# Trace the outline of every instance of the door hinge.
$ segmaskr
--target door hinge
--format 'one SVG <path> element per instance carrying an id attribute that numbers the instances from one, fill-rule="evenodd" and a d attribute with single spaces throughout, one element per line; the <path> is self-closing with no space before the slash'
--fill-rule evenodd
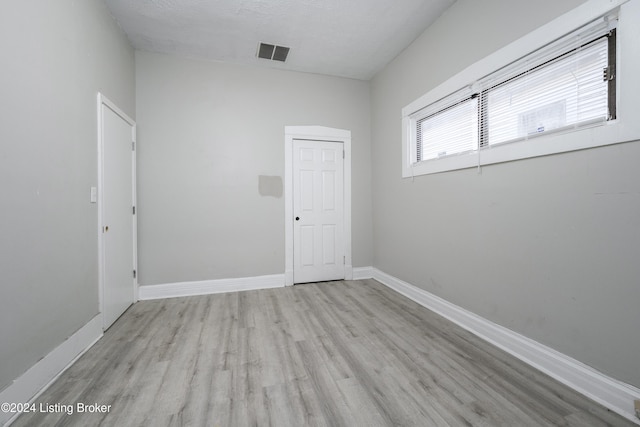
<path id="1" fill-rule="evenodd" d="M 615 76 L 615 74 L 611 67 L 607 67 L 603 68 L 603 81 L 609 81 L 614 80 Z"/>
<path id="2" fill-rule="evenodd" d="M 135 141 L 132 141 L 132 151 L 135 151 Z"/>
<path id="3" fill-rule="evenodd" d="M 135 206 L 133 206 L 132 213 L 134 216 L 136 214 L 136 210 Z"/>
<path id="4" fill-rule="evenodd" d="M 343 149 L 343 159 L 345 159 L 345 152 Z"/>
<path id="5" fill-rule="evenodd" d="M 133 270 L 133 278 L 135 279 L 137 275 L 136 270 Z"/>
<path id="6" fill-rule="evenodd" d="M 343 256 L 343 264 L 346 265 L 346 256 Z"/>

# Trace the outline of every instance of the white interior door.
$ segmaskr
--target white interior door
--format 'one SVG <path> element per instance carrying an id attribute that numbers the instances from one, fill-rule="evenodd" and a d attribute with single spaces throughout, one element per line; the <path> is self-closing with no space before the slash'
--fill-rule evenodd
<path id="1" fill-rule="evenodd" d="M 135 297 L 135 213 L 134 209 L 135 203 L 134 152 L 134 126 L 105 104 L 100 103 L 102 136 L 101 143 L 102 165 L 101 205 L 102 215 L 101 221 L 102 229 L 102 308 L 104 329 L 109 328 L 134 301 Z"/>
<path id="2" fill-rule="evenodd" d="M 293 277 L 294 283 L 301 283 L 345 279 L 344 216 L 344 173 L 343 144 L 337 142 L 293 140 L 293 202 L 294 224 L 293 229 L 294 245 L 294 266 Z"/>

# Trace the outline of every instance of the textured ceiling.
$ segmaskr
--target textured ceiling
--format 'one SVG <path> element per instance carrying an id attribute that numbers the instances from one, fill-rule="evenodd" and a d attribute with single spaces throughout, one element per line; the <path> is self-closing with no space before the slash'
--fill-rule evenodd
<path id="1" fill-rule="evenodd" d="M 104 0 L 136 49 L 221 61 L 248 64 L 368 80 L 395 57 L 449 7 L 456 0 Z M 286 63 L 256 58 L 258 42 L 291 47 Z"/>

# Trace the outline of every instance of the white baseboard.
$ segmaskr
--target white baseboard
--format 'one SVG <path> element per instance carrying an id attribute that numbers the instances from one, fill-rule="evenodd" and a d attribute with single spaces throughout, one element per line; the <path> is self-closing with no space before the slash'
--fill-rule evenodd
<path id="1" fill-rule="evenodd" d="M 96 342 L 103 336 L 102 323 L 102 317 L 100 313 L 91 320 L 28 370 L 0 393 L 0 402 L 17 403 L 25 403 L 34 401 L 52 383 Z M 8 425 L 18 417 L 19 413 L 8 413 L 0 412 L 0 425 Z"/>
<path id="2" fill-rule="evenodd" d="M 640 424 L 634 410 L 634 400 L 640 399 L 640 389 L 612 378 L 564 354 L 479 316 L 415 286 L 372 267 L 372 275 L 374 279 L 423 306 L 437 313 L 548 375 L 615 412 L 636 423 Z"/>
<path id="3" fill-rule="evenodd" d="M 357 268 L 353 268 L 353 280 L 360 280 L 373 278 L 374 271 L 374 267 L 359 267 Z"/>
<path id="4" fill-rule="evenodd" d="M 139 300 L 147 300 L 212 294 L 230 292 L 276 288 L 285 286 L 285 274 L 270 275 L 241 278 L 222 279 L 201 281 L 184 282 L 154 285 L 142 285 L 138 287 L 138 296 Z"/>

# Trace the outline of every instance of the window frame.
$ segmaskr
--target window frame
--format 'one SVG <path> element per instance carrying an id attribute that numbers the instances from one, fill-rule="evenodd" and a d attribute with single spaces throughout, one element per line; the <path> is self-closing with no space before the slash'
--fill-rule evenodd
<path id="1" fill-rule="evenodd" d="M 421 175 L 468 168 L 619 143 L 640 139 L 640 120 L 634 119 L 633 112 L 638 109 L 633 93 L 640 93 L 640 84 L 632 78 L 640 73 L 640 46 L 632 41 L 638 36 L 635 27 L 639 27 L 640 6 L 627 0 L 614 0 L 610 2 L 591 0 L 479 61 L 449 79 L 402 109 L 402 176 L 406 178 Z M 609 46 L 609 52 L 616 57 L 616 79 L 608 88 L 609 96 L 615 97 L 616 112 L 613 120 L 540 134 L 514 142 L 485 146 L 475 151 L 416 162 L 416 117 L 420 117 L 419 112 L 456 92 L 460 92 L 461 87 L 470 87 L 476 82 L 529 54 L 565 36 L 599 18 L 606 16 L 618 8 L 618 22 L 614 44 Z M 620 59 L 621 45 L 625 53 L 624 63 Z"/>

